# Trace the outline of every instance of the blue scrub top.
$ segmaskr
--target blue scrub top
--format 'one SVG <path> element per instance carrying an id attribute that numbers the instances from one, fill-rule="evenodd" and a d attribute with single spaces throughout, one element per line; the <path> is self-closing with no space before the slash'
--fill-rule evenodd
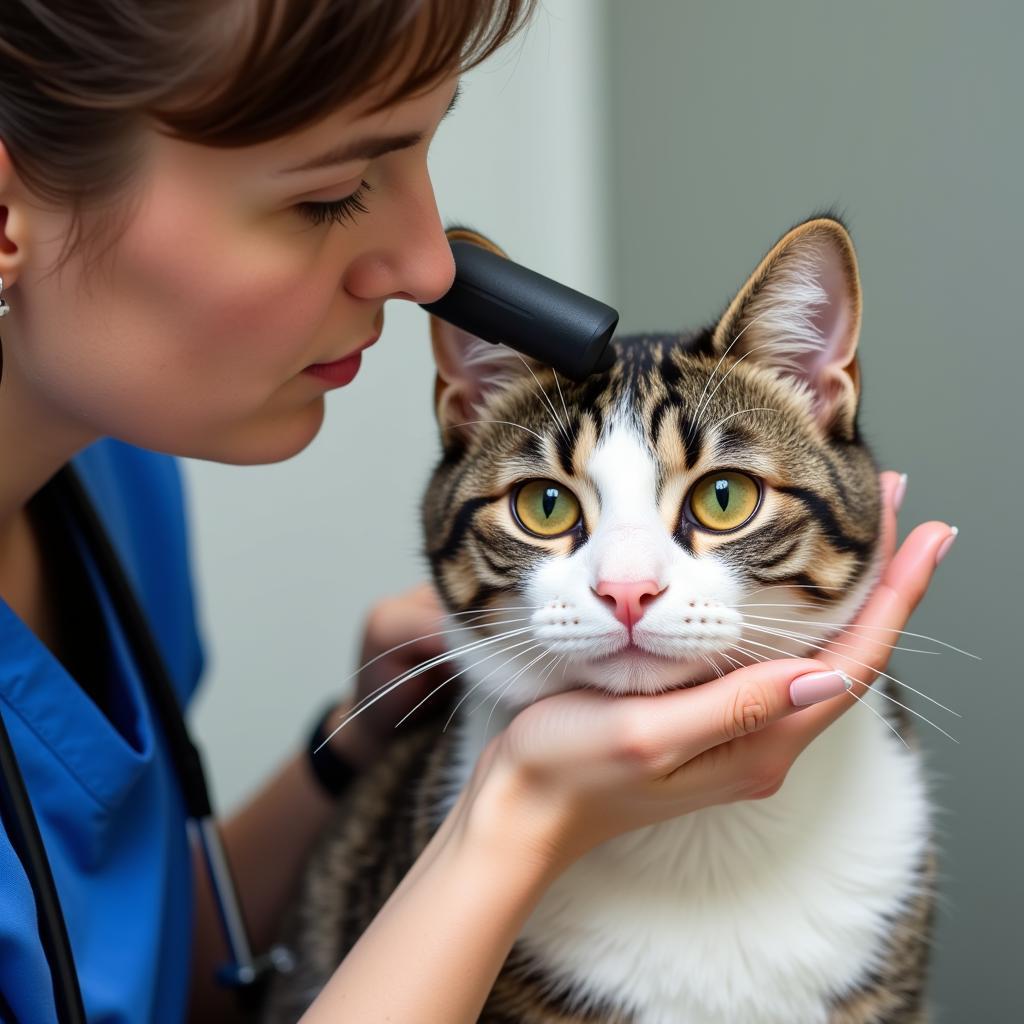
<path id="1" fill-rule="evenodd" d="M 65 918 L 89 1022 L 179 1024 L 185 1019 L 189 989 L 193 914 L 193 883 L 183 803 L 162 733 L 149 708 L 123 633 L 91 560 L 86 558 L 88 572 L 98 596 L 112 649 L 110 691 L 120 732 L 4 601 L 0 598 L 0 711 L 12 741 L 44 841 Z M 105 439 L 79 454 L 73 463 L 92 498 L 140 600 L 184 707 L 196 688 L 203 660 L 195 619 L 179 468 L 174 459 Z M 55 1018 L 50 973 L 38 935 L 33 894 L 27 876 L 0 825 L 0 991 L 21 1024 L 50 1024 Z"/>

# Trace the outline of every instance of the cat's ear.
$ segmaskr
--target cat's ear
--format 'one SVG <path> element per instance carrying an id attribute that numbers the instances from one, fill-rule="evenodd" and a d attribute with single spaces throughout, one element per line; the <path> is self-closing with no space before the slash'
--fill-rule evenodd
<path id="1" fill-rule="evenodd" d="M 466 436 L 473 431 L 473 420 L 479 419 L 480 411 L 490 393 L 529 373 L 527 367 L 531 362 L 538 370 L 541 365 L 526 360 L 515 351 L 503 345 L 484 341 L 432 315 L 430 325 L 433 352 L 437 370 L 434 395 L 436 416 L 441 429 Z M 504 258 L 508 255 L 485 236 L 464 228 L 452 228 L 445 232 L 450 241 L 463 240 L 473 242 Z"/>
<path id="2" fill-rule="evenodd" d="M 851 239 L 842 224 L 829 217 L 811 219 L 788 232 L 765 257 L 729 307 L 713 333 L 714 354 L 757 364 L 804 383 L 812 394 L 815 416 L 827 431 L 853 437 L 859 391 L 859 370 L 855 354 L 861 325 L 861 292 L 855 253 Z"/>

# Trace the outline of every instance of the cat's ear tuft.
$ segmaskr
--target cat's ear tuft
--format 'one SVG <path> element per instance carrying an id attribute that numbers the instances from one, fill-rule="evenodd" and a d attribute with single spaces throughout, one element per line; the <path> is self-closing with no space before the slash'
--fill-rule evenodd
<path id="1" fill-rule="evenodd" d="M 436 415 L 442 431 L 468 436 L 472 433 L 489 394 L 528 374 L 527 361 L 515 351 L 503 345 L 484 341 L 436 317 L 430 315 L 430 328 L 434 358 L 437 369 L 434 398 Z M 504 258 L 508 255 L 483 235 L 465 228 L 451 228 L 446 233 L 450 241 L 461 240 L 471 241 Z"/>
<path id="2" fill-rule="evenodd" d="M 844 226 L 828 216 L 810 220 L 789 231 L 769 252 L 725 312 L 712 336 L 715 354 L 766 367 L 806 385 L 812 396 L 815 416 L 828 432 L 853 437 L 859 391 L 859 371 L 855 354 L 861 325 L 861 291 L 854 247 Z"/>

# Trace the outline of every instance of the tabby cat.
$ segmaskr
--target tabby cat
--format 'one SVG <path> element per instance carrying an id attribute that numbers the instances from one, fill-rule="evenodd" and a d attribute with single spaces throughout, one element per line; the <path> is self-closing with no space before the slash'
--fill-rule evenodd
<path id="1" fill-rule="evenodd" d="M 853 619 L 878 575 L 880 496 L 875 464 L 858 431 L 860 290 L 855 254 L 845 227 L 832 216 L 818 216 L 789 231 L 770 251 L 715 325 L 693 334 L 619 337 L 614 368 L 578 384 L 435 320 L 431 325 L 438 375 L 434 397 L 444 450 L 423 500 L 423 526 L 433 577 L 451 616 L 459 677 L 438 696 L 444 713 L 404 735 L 347 797 L 308 866 L 283 938 L 298 954 L 298 971 L 275 982 L 266 1007 L 266 1024 L 297 1020 L 406 872 L 466 782 L 479 751 L 523 706 L 541 696 L 586 683 L 620 695 L 698 684 L 743 664 L 778 656 L 802 656 Z M 901 1024 L 926 1020 L 923 989 L 933 920 L 935 864 L 926 781 L 908 717 L 854 707 L 808 747 L 772 796 L 705 809 L 609 840 L 558 878 L 528 919 L 479 1018 L 488 1024 Z M 458 684 L 461 698 L 449 729 L 444 694 Z"/>

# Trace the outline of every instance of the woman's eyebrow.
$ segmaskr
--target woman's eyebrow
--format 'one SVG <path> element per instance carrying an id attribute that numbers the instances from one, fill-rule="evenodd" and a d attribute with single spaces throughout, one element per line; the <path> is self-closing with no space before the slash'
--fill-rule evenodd
<path id="1" fill-rule="evenodd" d="M 333 148 L 303 163 L 275 173 L 281 175 L 320 168 L 359 159 L 372 159 L 393 151 L 414 146 L 422 140 L 422 133 L 416 132 L 398 136 L 367 138 Z"/>
<path id="2" fill-rule="evenodd" d="M 387 153 L 417 145 L 423 138 L 423 132 L 413 132 L 395 136 L 366 138 L 335 147 L 298 165 L 276 172 L 275 176 L 320 168 L 359 159 L 373 159 Z M 441 120 L 448 116 L 455 107 L 461 93 L 461 84 L 456 90 Z"/>

